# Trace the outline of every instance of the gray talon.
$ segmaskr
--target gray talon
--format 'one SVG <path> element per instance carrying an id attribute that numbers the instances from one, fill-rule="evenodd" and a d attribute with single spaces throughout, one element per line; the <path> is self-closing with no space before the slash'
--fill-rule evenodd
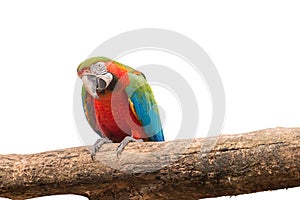
<path id="1" fill-rule="evenodd" d="M 126 147 L 129 142 L 143 142 L 143 140 L 141 139 L 136 139 L 131 136 L 126 136 L 120 143 L 117 148 L 117 157 L 119 157 L 123 151 L 125 147 Z"/>
<path id="2" fill-rule="evenodd" d="M 110 143 L 112 143 L 112 141 L 107 138 L 99 138 L 94 144 L 93 146 L 92 144 L 91 157 L 94 162 L 96 154 L 100 148 L 101 148 L 103 144 Z"/>

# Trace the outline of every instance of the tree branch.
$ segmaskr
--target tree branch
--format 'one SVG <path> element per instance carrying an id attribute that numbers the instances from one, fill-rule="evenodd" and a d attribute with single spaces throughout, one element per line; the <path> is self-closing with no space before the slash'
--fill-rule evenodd
<path id="1" fill-rule="evenodd" d="M 58 194 L 76 194 L 85 196 L 91 199 L 196 199 L 229 195 L 233 195 L 300 186 L 300 128 L 276 128 L 236 135 L 223 135 L 217 138 L 182 140 L 164 142 L 130 143 L 118 159 L 116 153 L 117 144 L 107 144 L 102 147 L 96 157 L 97 161 L 92 161 L 87 148 L 81 147 L 52 151 L 29 155 L 0 155 L 0 196 L 18 200 L 42 196 Z"/>

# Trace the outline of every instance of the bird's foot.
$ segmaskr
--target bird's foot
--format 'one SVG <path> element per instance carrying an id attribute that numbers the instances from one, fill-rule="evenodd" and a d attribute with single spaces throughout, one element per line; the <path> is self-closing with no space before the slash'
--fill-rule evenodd
<path id="1" fill-rule="evenodd" d="M 130 142 L 143 142 L 143 140 L 141 139 L 136 139 L 131 136 L 126 136 L 120 143 L 117 148 L 117 157 L 119 157 L 123 151 L 126 145 Z"/>
<path id="2" fill-rule="evenodd" d="M 93 160 L 95 160 L 95 156 L 98 151 L 102 146 L 104 144 L 108 143 L 112 143 L 112 141 L 107 138 L 101 138 L 97 139 L 97 140 L 92 147 L 91 154 L 92 161 Z"/>

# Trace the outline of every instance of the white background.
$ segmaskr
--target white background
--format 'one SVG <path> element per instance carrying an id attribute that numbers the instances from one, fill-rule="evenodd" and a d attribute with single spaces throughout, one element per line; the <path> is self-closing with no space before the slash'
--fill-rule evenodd
<path id="1" fill-rule="evenodd" d="M 182 33 L 197 42 L 209 55 L 217 67 L 225 87 L 226 99 L 226 119 L 222 133 L 238 133 L 279 126 L 290 127 L 299 126 L 300 96 L 298 89 L 300 84 L 299 75 L 300 61 L 299 57 L 300 47 L 300 4 L 296 1 L 264 1 L 260 0 L 242 1 L 184 1 L 180 4 L 174 1 L 108 1 L 104 2 L 94 1 L 40 1 L 12 1 L 8 3 L 0 2 L 0 54 L 1 68 L 0 89 L 1 93 L 0 104 L 0 153 L 32 153 L 82 145 L 74 124 L 72 112 L 74 86 L 76 78 L 76 68 L 94 49 L 104 41 L 117 34 L 134 29 L 148 27 L 169 29 Z M 300 194 L 300 189 L 293 189 L 238 196 L 231 199 L 280 199 L 284 198 L 297 199 Z M 38 198 L 41 199 L 76 199 L 73 196 Z M 217 199 L 229 199 L 229 196 Z"/>

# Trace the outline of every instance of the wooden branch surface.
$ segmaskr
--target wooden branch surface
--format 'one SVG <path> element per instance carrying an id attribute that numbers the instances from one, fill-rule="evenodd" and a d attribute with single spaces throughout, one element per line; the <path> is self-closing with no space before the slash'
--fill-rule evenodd
<path id="1" fill-rule="evenodd" d="M 116 149 L 118 144 L 105 144 L 97 155 L 97 161 L 92 161 L 89 152 L 86 147 L 81 147 L 52 151 L 29 155 L 0 155 L 0 196 L 18 200 L 42 196 L 58 194 L 76 194 L 85 196 L 91 199 L 196 199 L 229 195 L 233 195 L 300 186 L 300 128 L 274 128 L 244 134 L 232 135 L 223 135 L 217 138 L 182 140 L 158 143 L 130 143 L 119 158 L 116 157 Z"/>

